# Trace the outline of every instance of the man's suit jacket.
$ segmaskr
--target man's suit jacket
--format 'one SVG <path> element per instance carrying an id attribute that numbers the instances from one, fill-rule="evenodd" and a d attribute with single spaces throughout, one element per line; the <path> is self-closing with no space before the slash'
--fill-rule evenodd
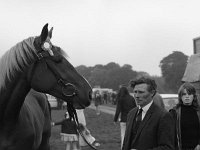
<path id="1" fill-rule="evenodd" d="M 127 125 L 123 146 L 123 150 L 130 150 L 131 148 L 131 143 L 133 143 L 135 149 L 140 150 L 174 150 L 174 135 L 175 137 L 174 129 L 175 129 L 172 116 L 165 110 L 156 105 L 153 102 L 146 114 L 141 123 L 139 127 L 136 135 L 134 139 L 130 139 L 132 127 L 138 110 L 138 107 L 131 110 L 128 115 Z"/>

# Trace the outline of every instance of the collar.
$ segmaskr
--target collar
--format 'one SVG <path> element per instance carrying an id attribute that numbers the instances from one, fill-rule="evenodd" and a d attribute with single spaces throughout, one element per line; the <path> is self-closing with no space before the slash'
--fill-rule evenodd
<path id="1" fill-rule="evenodd" d="M 144 113 L 146 114 L 146 113 L 152 104 L 153 103 L 153 99 L 151 102 L 142 108 Z M 141 108 L 139 105 L 139 110 Z"/>

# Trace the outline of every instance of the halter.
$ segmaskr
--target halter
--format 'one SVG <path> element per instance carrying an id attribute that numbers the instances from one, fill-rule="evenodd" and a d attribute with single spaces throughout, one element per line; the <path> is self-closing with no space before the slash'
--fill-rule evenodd
<path id="1" fill-rule="evenodd" d="M 71 83 L 67 83 L 59 74 L 56 70 L 52 68 L 50 64 L 49 64 L 47 60 L 46 62 L 47 66 L 55 76 L 56 80 L 57 78 L 57 82 L 60 86 L 61 84 L 62 90 L 62 94 L 67 97 L 75 97 L 73 96 L 77 95 L 77 89 L 75 85 Z M 54 54 L 52 50 L 52 43 L 50 41 L 46 41 L 42 44 L 41 48 L 45 51 L 38 52 L 37 55 L 36 53 L 38 60 L 43 60 L 41 59 L 46 58 L 52 56 L 53 58 Z"/>

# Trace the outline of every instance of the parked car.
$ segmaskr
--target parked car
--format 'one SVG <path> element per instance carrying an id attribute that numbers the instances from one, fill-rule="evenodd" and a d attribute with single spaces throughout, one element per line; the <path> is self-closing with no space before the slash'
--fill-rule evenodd
<path id="1" fill-rule="evenodd" d="M 54 96 L 47 94 L 46 94 L 48 98 L 48 100 L 51 106 L 51 108 L 57 108 L 58 107 L 58 103 L 56 98 Z"/>
<path id="2" fill-rule="evenodd" d="M 174 107 L 178 102 L 178 94 L 160 94 L 163 99 L 163 100 L 166 110 L 168 110 Z M 133 93 L 129 93 L 133 96 L 135 95 Z"/>
<path id="3" fill-rule="evenodd" d="M 160 94 L 163 99 L 164 105 L 165 103 L 165 108 L 168 110 L 174 107 L 178 102 L 178 94 Z"/>

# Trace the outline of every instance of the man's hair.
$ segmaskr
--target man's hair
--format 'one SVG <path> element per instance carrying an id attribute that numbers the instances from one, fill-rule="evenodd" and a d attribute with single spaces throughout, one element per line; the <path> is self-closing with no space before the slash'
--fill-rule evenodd
<path id="1" fill-rule="evenodd" d="M 155 82 L 156 81 L 148 77 L 142 77 L 140 78 L 135 80 L 131 80 L 130 82 L 130 86 L 134 89 L 135 86 L 139 84 L 143 84 L 144 83 L 148 85 L 148 89 L 146 89 L 150 92 L 155 91 L 156 94 L 156 92 L 157 86 Z"/>

